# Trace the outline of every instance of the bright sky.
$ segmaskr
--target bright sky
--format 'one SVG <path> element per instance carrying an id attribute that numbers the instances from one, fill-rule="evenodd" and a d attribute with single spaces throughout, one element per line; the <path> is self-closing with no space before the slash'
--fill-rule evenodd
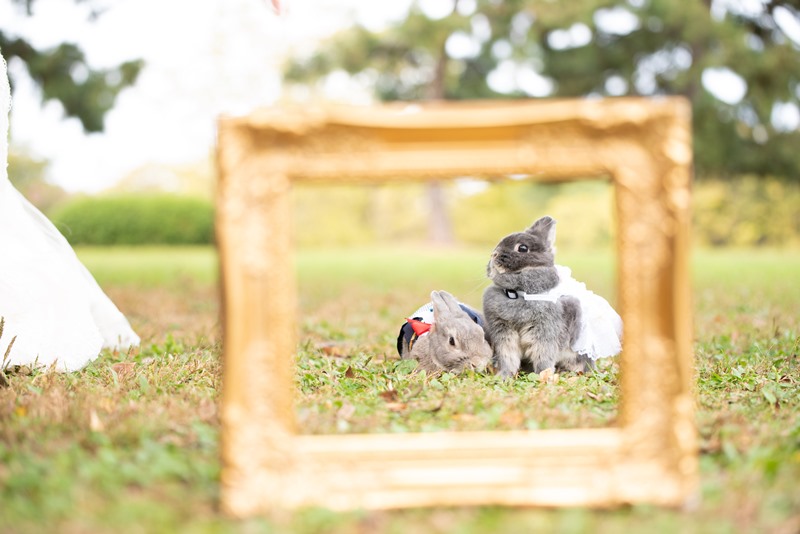
<path id="1" fill-rule="evenodd" d="M 373 30 L 389 21 L 403 16 L 412 0 L 281 0 L 285 12 L 277 17 L 269 0 L 98 0 L 79 4 L 71 0 L 35 0 L 35 17 L 26 17 L 11 0 L 0 0 L 0 17 L 4 27 L 31 40 L 37 46 L 52 46 L 64 41 L 75 41 L 84 49 L 92 66 L 101 68 L 139 57 L 147 63 L 134 87 L 123 92 L 106 118 L 106 130 L 101 134 L 85 135 L 77 119 L 64 120 L 61 105 L 52 101 L 42 107 L 39 91 L 28 78 L 22 63 L 12 61 L 8 67 L 16 82 L 11 122 L 12 143 L 51 161 L 50 179 L 70 191 L 98 191 L 109 187 L 132 171 L 148 164 L 174 165 L 197 162 L 212 153 L 214 142 L 215 118 L 222 114 L 243 114 L 258 106 L 273 104 L 280 94 L 280 64 L 289 52 L 311 48 L 318 39 L 359 21 Z M 505 60 L 488 80 L 497 91 L 521 89 L 532 96 L 548 96 L 553 83 L 530 69 L 524 70 Z M 730 69 L 709 69 L 702 78 L 703 85 L 723 102 L 736 103 L 743 97 L 747 83 Z M 552 37 L 564 46 L 579 46 L 592 36 L 588 27 L 578 24 Z M 800 121 L 799 109 L 792 104 L 777 109 L 772 121 L 786 129 L 797 128 Z M 606 22 L 596 21 L 625 33 L 636 26 L 636 19 L 605 9 Z M 421 8 L 432 19 L 445 15 L 453 5 L 445 0 L 422 0 Z M 464 34 L 447 45 L 452 55 L 470 55 L 474 43 Z M 791 17 L 779 21 L 795 43 L 800 43 L 800 29 Z M 89 6 L 108 8 L 96 23 L 87 22 Z M 459 11 L 475 10 L 474 0 L 460 0 Z M 350 83 L 338 84 L 338 92 L 352 98 Z M 726 9 L 731 0 L 716 0 L 714 5 Z"/>
<path id="2" fill-rule="evenodd" d="M 275 101 L 280 94 L 280 62 L 288 51 L 310 47 L 318 39 L 352 23 L 355 18 L 370 26 L 380 25 L 389 18 L 400 16 L 410 3 L 406 0 L 387 4 L 365 0 L 284 0 L 285 13 L 278 17 L 267 0 L 126 0 L 106 1 L 108 9 L 95 24 L 87 21 L 88 4 L 62 0 L 36 0 L 34 17 L 27 17 L 9 0 L 0 0 L 0 17 L 4 27 L 30 39 L 37 46 L 50 46 L 69 40 L 82 46 L 92 67 L 112 66 L 128 59 L 141 58 L 147 63 L 135 87 L 122 93 L 106 119 L 105 133 L 85 135 L 77 119 L 64 120 L 61 105 L 52 101 L 42 107 L 39 90 L 30 81 L 21 62 L 11 62 L 9 68 L 16 82 L 11 121 L 12 143 L 51 161 L 50 179 L 68 190 L 98 191 L 108 187 L 133 170 L 148 163 L 178 164 L 195 162 L 207 156 L 213 148 L 215 118 L 221 114 L 240 114 Z M 90 2 L 94 7 L 104 2 Z"/>

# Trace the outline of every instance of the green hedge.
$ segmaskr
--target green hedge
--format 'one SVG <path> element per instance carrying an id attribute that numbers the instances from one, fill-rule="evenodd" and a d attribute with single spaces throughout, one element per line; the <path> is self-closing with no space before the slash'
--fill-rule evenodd
<path id="1" fill-rule="evenodd" d="M 214 225 L 213 204 L 207 200 L 163 194 L 155 195 L 144 195 L 104 196 L 75 198 L 53 212 L 50 218 L 72 244 L 113 245 L 166 244 L 208 244 L 213 241 Z"/>
<path id="2" fill-rule="evenodd" d="M 464 194 L 451 184 L 446 187 L 449 213 L 459 242 L 492 247 L 499 237 L 523 228 L 541 214 L 550 214 L 559 221 L 558 244 L 566 249 L 610 246 L 613 242 L 613 190 L 607 182 L 598 181 L 553 185 L 505 181 L 476 194 Z M 294 217 L 295 241 L 301 246 L 420 242 L 426 239 L 429 216 L 424 184 L 371 187 L 296 187 Z M 74 198 L 51 213 L 51 219 L 72 244 L 112 245 L 157 244 L 208 244 L 213 242 L 213 206 L 210 200 L 163 194 L 133 195 Z M 706 246 L 764 246 L 783 247 L 800 245 L 800 183 L 746 176 L 728 180 L 696 180 L 693 193 L 693 243 Z"/>

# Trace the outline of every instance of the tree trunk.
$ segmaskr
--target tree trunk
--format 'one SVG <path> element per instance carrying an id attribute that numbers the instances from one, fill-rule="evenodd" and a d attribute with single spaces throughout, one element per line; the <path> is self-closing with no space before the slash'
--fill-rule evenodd
<path id="1" fill-rule="evenodd" d="M 454 238 L 451 219 L 448 212 L 443 184 L 439 181 L 432 181 L 427 183 L 426 194 L 428 207 L 430 211 L 428 237 L 429 242 L 440 245 L 448 245 L 453 244 Z M 441 44 L 434 77 L 427 93 L 428 100 L 442 100 L 446 99 L 445 83 L 448 60 L 444 40 Z M 453 12 L 457 9 L 458 0 L 453 4 Z"/>
<path id="2" fill-rule="evenodd" d="M 426 189 L 426 194 L 430 211 L 428 239 L 431 243 L 442 245 L 448 245 L 453 244 L 454 240 L 451 220 L 447 208 L 442 182 L 436 181 L 428 182 Z"/>

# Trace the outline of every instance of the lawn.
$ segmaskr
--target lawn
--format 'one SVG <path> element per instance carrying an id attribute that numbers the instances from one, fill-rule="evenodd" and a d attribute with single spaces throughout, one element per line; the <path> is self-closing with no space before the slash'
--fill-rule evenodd
<path id="1" fill-rule="evenodd" d="M 232 521 L 218 513 L 218 405 L 221 367 L 216 258 L 211 248 L 134 248 L 126 249 L 81 249 L 77 252 L 144 339 L 141 348 L 126 354 L 106 354 L 81 372 L 65 375 L 21 369 L 9 374 L 10 387 L 0 389 L 0 532 L 496 532 L 541 530 L 563 532 L 770 532 L 791 534 L 800 531 L 800 372 L 800 251 L 750 250 L 698 251 L 693 255 L 698 425 L 701 438 L 701 500 L 682 510 L 635 507 L 610 511 L 465 508 L 336 514 L 322 510 L 307 510 L 269 519 Z M 413 373 L 408 362 L 398 362 L 393 344 L 404 317 L 426 301 L 431 289 L 448 289 L 466 303 L 480 306 L 487 250 L 308 250 L 297 255 L 301 316 L 296 378 L 298 420 L 305 432 L 389 432 L 601 426 L 615 422 L 617 365 L 606 361 L 595 374 L 562 376 L 554 383 L 542 383 L 533 376 L 506 383 L 481 374 L 428 376 Z M 574 276 L 613 302 L 616 281 L 612 256 L 609 252 L 578 253 L 560 250 L 559 261 L 573 268 Z"/>

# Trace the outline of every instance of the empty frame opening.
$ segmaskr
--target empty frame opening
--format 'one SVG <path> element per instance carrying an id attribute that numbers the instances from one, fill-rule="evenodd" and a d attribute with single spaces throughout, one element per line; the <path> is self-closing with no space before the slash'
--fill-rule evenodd
<path id="1" fill-rule="evenodd" d="M 401 360 L 396 347 L 400 328 L 414 311 L 430 300 L 431 290 L 446 290 L 471 308 L 481 311 L 483 290 L 490 285 L 485 266 L 494 247 L 503 236 L 526 229 L 537 218 L 548 214 L 557 220 L 556 263 L 571 268 L 574 277 L 617 308 L 614 192 L 609 180 L 595 179 L 561 183 L 538 183 L 522 173 L 488 179 L 462 177 L 435 182 L 413 181 L 374 185 L 299 185 L 293 188 L 293 222 L 299 310 L 295 375 L 297 431 L 312 434 L 416 432 L 478 430 L 521 430 L 609 426 L 617 421 L 618 365 L 615 358 L 599 359 L 595 370 L 586 374 L 564 373 L 551 378 L 521 372 L 512 382 L 501 381 L 490 368 L 481 373 L 419 373 L 415 361 Z M 445 238 L 431 226 L 445 223 Z"/>

